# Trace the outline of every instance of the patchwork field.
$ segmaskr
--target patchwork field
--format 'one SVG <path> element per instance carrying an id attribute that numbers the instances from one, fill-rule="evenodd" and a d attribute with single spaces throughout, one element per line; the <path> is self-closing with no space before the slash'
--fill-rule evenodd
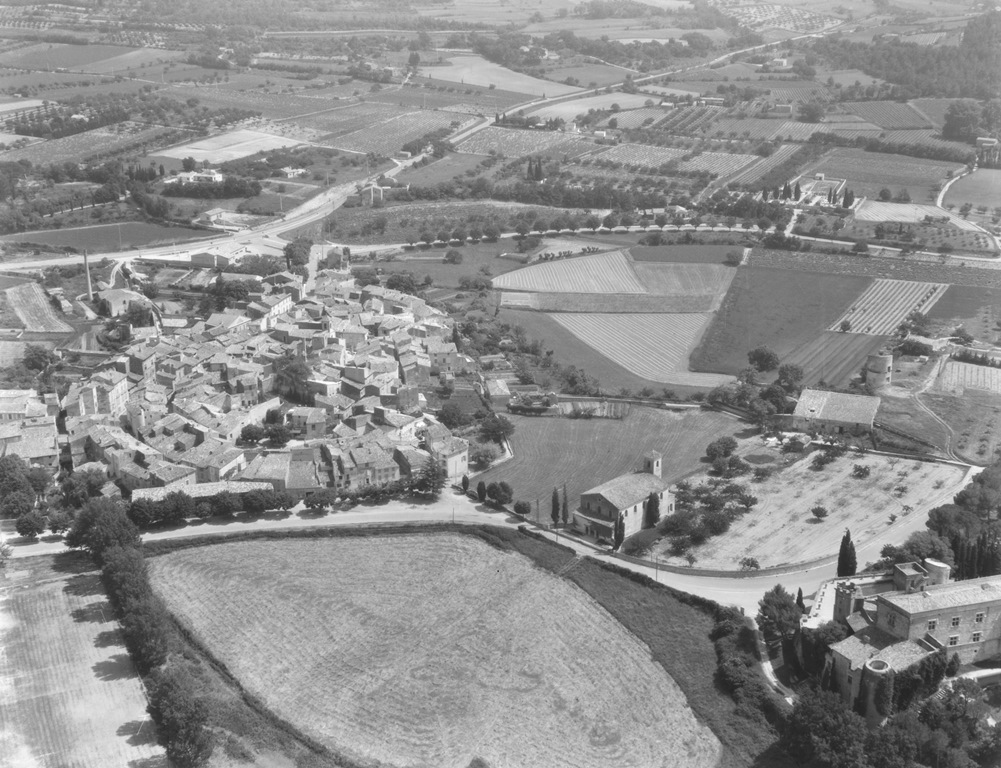
<path id="1" fill-rule="evenodd" d="M 856 457 L 849 455 L 820 471 L 810 469 L 810 458 L 804 457 L 761 483 L 750 483 L 750 491 L 760 500 L 752 510 L 734 521 L 727 532 L 691 549 L 699 567 L 737 570 L 742 557 L 755 557 L 763 568 L 836 555 L 845 528 L 850 529 L 856 548 L 892 531 L 890 515 L 905 526 L 909 515 L 925 515 L 934 506 L 948 502 L 962 486 L 967 471 L 960 467 L 869 455 Z M 870 467 L 871 475 L 863 481 L 850 477 L 854 463 Z M 664 562 L 682 565 L 686 562 L 683 558 L 669 556 L 666 544 L 658 548 Z M 830 516 L 819 522 L 809 511 L 818 504 L 828 509 Z"/>
<path id="2" fill-rule="evenodd" d="M 911 312 L 916 311 L 927 313 L 944 294 L 949 286 L 945 284 L 880 279 L 875 281 L 848 309 L 844 314 L 832 323 L 828 330 L 838 331 L 842 322 L 847 320 L 850 324 L 849 332 L 855 334 L 892 335 Z"/>
<path id="3" fill-rule="evenodd" d="M 882 101 L 878 102 L 844 102 L 841 106 L 848 111 L 853 113 L 865 120 L 873 123 L 884 129 L 904 129 L 933 127 L 932 123 L 924 116 L 909 105 L 895 102 Z"/>
<path id="4" fill-rule="evenodd" d="M 731 381 L 732 377 L 718 374 L 692 373 L 688 372 L 688 358 L 711 319 L 710 314 L 587 314 L 557 313 L 550 317 L 585 343 L 631 372 L 643 378 L 663 384 L 710 388 Z"/>
<path id="5" fill-rule="evenodd" d="M 494 278 L 493 283 L 495 288 L 503 290 L 578 293 L 646 293 L 646 288 L 633 271 L 631 263 L 624 253 L 617 251 L 611 253 L 586 256 L 558 261 L 541 263 Z"/>
<path id="6" fill-rule="evenodd" d="M 872 283 L 870 278 L 852 275 L 834 275 L 768 267 L 739 267 L 727 294 L 691 359 L 692 370 L 735 374 L 747 365 L 747 352 L 763 343 L 784 357 L 820 336 L 858 297 Z"/>
<path id="7" fill-rule="evenodd" d="M 532 131 L 508 129 L 491 126 L 476 133 L 458 145 L 457 151 L 465 153 L 482 154 L 494 153 L 504 157 L 519 157 L 547 152 L 564 154 L 577 155 L 594 150 L 597 145 L 592 142 L 574 135 L 551 131 Z"/>
<path id="8" fill-rule="evenodd" d="M 328 747 L 356 761 L 463 768 L 475 762 L 588 766 L 665 765 L 682 753 L 688 766 L 716 766 L 723 749 L 711 731 L 696 720 L 681 691 L 643 644 L 577 586 L 534 566 L 528 559 L 458 533 L 344 539 L 242 542 L 179 551 L 156 558 L 151 565 L 153 582 L 177 616 L 248 689 L 280 716 Z"/>
<path id="9" fill-rule="evenodd" d="M 534 110 L 525 112 L 529 115 L 537 116 L 543 120 L 557 118 L 562 119 L 569 123 L 578 115 L 587 113 L 591 110 L 607 110 L 614 109 L 614 105 L 618 105 L 619 110 L 631 110 L 647 106 L 650 96 L 642 94 L 631 94 L 619 92 L 593 95 L 583 98 L 563 101 Z M 621 76 L 627 74 L 623 72 Z"/>
<path id="10" fill-rule="evenodd" d="M 918 223 L 924 222 L 926 218 L 939 219 L 947 218 L 951 226 L 966 232 L 982 232 L 980 227 L 945 209 L 932 205 L 909 203 L 897 203 L 874 200 L 867 200 L 856 208 L 855 219 L 859 221 Z M 960 184 L 964 180 L 960 180 L 953 185 Z"/>
<path id="11" fill-rule="evenodd" d="M 575 508 L 582 493 L 621 474 L 641 468 L 643 454 L 652 450 L 660 451 L 664 456 L 663 477 L 670 482 L 675 482 L 701 468 L 700 459 L 706 445 L 717 437 L 736 434 L 745 426 L 734 417 L 714 411 L 693 410 L 677 412 L 635 406 L 624 419 L 575 419 L 510 416 L 516 428 L 512 441 L 515 458 L 475 477 L 486 482 L 505 480 L 511 484 L 516 498 L 532 502 L 541 501 L 542 516 L 548 519 L 547 506 L 553 487 L 566 483 L 571 509 Z"/>
<path id="12" fill-rule="evenodd" d="M 389 119 L 328 141 L 333 146 L 355 152 L 372 153 L 387 156 L 401 149 L 403 145 L 439 129 L 452 127 L 456 129 L 471 121 L 471 117 L 450 112 L 425 110 L 395 115 Z"/>
<path id="13" fill-rule="evenodd" d="M 450 66 L 423 67 L 419 73 L 423 76 L 432 77 L 437 80 L 488 87 L 492 85 L 499 89 L 536 96 L 550 97 L 579 92 L 580 88 L 538 79 L 506 68 L 477 56 L 456 56 L 449 59 Z"/>
<path id="14" fill-rule="evenodd" d="M 886 187 L 896 194 L 902 189 L 907 189 L 912 200 L 925 200 L 932 196 L 933 188 L 945 181 L 947 174 L 956 171 L 960 164 L 881 153 L 870 153 L 855 148 L 837 148 L 814 165 L 804 174 L 825 173 L 829 178 L 846 179 L 850 188 L 860 197 L 878 198 L 879 191 Z"/>
<path id="15" fill-rule="evenodd" d="M 798 365 L 804 370 L 804 385 L 811 385 L 823 382 L 830 386 L 839 387 L 846 387 L 853 378 L 857 377 L 869 354 L 875 353 L 887 340 L 888 336 L 875 336 L 858 333 L 844 333 L 828 331 L 820 334 L 814 339 L 793 350 L 783 361 Z"/>
<path id="16" fill-rule="evenodd" d="M 39 557 L 16 561 L 0 574 L 0 710 L 0 763 L 7 768 L 106 768 L 110 766 L 142 766 L 146 768 L 166 768 L 166 760 L 146 712 L 146 701 L 101 584 L 99 573 L 92 571 L 88 556 L 80 554 Z"/>
<path id="17" fill-rule="evenodd" d="M 161 143 L 191 135 L 187 130 L 144 125 L 140 123 L 128 121 L 59 138 L 35 142 L 28 146 L 3 152 L 0 156 L 0 160 L 7 162 L 26 160 L 36 164 L 75 162 L 112 153 L 129 152 L 143 153 L 152 148 L 159 147 Z"/>
<path id="18" fill-rule="evenodd" d="M 179 159 L 191 157 L 200 162 L 220 163 L 245 157 L 264 151 L 299 146 L 304 143 L 291 138 L 250 130 L 242 129 L 158 151 L 157 156 Z"/>

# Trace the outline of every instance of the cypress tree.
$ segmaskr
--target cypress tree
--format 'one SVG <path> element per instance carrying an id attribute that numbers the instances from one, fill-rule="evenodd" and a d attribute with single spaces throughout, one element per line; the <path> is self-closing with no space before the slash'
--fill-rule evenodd
<path id="1" fill-rule="evenodd" d="M 486 490 L 486 486 L 485 482 L 481 480 L 478 483 L 476 491 L 477 493 L 477 497 L 480 502 L 485 502 L 487 495 Z"/>
<path id="2" fill-rule="evenodd" d="M 569 521 L 569 510 L 567 488 L 564 482 L 563 489 L 563 494 L 561 512 L 562 524 L 567 525 Z"/>
<path id="3" fill-rule="evenodd" d="M 645 507 L 645 511 L 644 528 L 652 528 L 656 526 L 660 518 L 660 500 L 656 492 L 649 494 Z"/>
<path id="4" fill-rule="evenodd" d="M 799 588 L 797 592 L 796 603 L 802 613 L 806 613 L 806 609 L 804 600 L 803 595 L 802 588 Z"/>
<path id="5" fill-rule="evenodd" d="M 847 528 L 841 542 L 838 559 L 837 572 L 837 577 L 851 576 L 855 575 L 857 568 L 857 561 L 855 549 L 849 530 Z"/>
<path id="6" fill-rule="evenodd" d="M 613 549 L 618 550 L 622 545 L 624 538 L 624 522 L 620 514 L 616 519 L 613 530 Z"/>
<path id="7" fill-rule="evenodd" d="M 560 507 L 560 500 L 558 490 L 554 487 L 552 492 L 551 505 L 551 518 L 554 526 L 559 523 Z"/>
<path id="8" fill-rule="evenodd" d="M 797 181 L 794 188 L 793 194 L 794 200 L 799 201 L 802 195 L 801 187 L 798 181 Z"/>

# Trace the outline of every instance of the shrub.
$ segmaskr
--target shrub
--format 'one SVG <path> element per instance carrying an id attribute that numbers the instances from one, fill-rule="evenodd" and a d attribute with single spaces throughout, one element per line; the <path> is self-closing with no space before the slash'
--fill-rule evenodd
<path id="1" fill-rule="evenodd" d="M 520 500 L 514 504 L 514 512 L 519 515 L 525 517 L 529 516 L 531 513 L 531 502 Z"/>

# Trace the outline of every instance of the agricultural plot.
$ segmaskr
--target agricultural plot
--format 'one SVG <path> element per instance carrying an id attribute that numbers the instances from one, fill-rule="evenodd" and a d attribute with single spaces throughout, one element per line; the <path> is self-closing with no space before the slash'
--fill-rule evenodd
<path id="1" fill-rule="evenodd" d="M 805 175 L 821 172 L 829 177 L 847 180 L 849 186 L 857 195 L 875 199 L 883 188 L 888 188 L 895 194 L 902 189 L 907 189 L 912 199 L 927 199 L 932 190 L 945 180 L 946 176 L 957 169 L 957 163 L 922 159 L 905 156 L 880 153 L 870 153 L 854 148 L 837 148 L 817 162 Z"/>
<path id="2" fill-rule="evenodd" d="M 372 125 L 378 124 L 400 114 L 400 109 L 384 103 L 354 103 L 322 110 L 321 102 L 316 105 L 315 113 L 295 119 L 294 125 L 313 130 L 322 135 L 327 134 L 334 136 L 351 133 Z"/>
<path id="3" fill-rule="evenodd" d="M 10 288 L 5 291 L 6 299 L 23 324 L 24 328 L 30 331 L 64 333 L 70 332 L 74 329 L 58 318 L 55 310 L 39 284 L 35 282 L 30 282 Z"/>
<path id="4" fill-rule="evenodd" d="M 1001 396 L 986 390 L 967 388 L 961 396 L 931 392 L 923 393 L 920 398 L 934 413 L 948 424 L 952 431 L 951 436 L 952 448 L 959 457 L 973 464 L 982 466 L 996 461 L 1001 453 Z"/>
<path id="5" fill-rule="evenodd" d="M 649 168 L 657 168 L 670 162 L 677 161 L 686 154 L 685 150 L 636 144 L 622 143 L 593 156 L 594 159 L 631 165 L 637 165 Z"/>
<path id="6" fill-rule="evenodd" d="M 681 163 L 678 168 L 684 172 L 706 172 L 724 178 L 759 159 L 759 155 L 706 152 L 698 155 L 690 160 Z"/>
<path id="7" fill-rule="evenodd" d="M 632 94 L 617 92 L 609 94 L 600 94 L 579 99 L 573 99 L 564 101 L 527 112 L 528 116 L 536 116 L 544 120 L 558 118 L 570 122 L 578 115 L 587 113 L 591 110 L 607 110 L 614 109 L 614 105 L 618 105 L 619 110 L 630 110 L 648 106 L 651 97 L 641 94 Z"/>
<path id="8" fill-rule="evenodd" d="M 906 129 L 920 129 L 934 127 L 928 119 L 908 104 L 886 101 L 876 102 L 845 102 L 841 105 L 845 110 L 855 114 L 864 120 L 888 130 Z"/>
<path id="9" fill-rule="evenodd" d="M 759 159 L 757 163 L 750 163 L 729 179 L 730 184 L 753 185 L 773 169 L 779 166 L 800 148 L 794 144 L 783 144 L 768 157 Z"/>
<path id="10" fill-rule="evenodd" d="M 183 58 L 185 54 L 181 51 L 171 51 L 151 48 L 131 50 L 91 63 L 73 68 L 76 71 L 82 71 L 99 74 L 111 74 L 120 73 L 134 69 L 141 69 L 151 64 L 177 60 Z"/>
<path id="11" fill-rule="evenodd" d="M 846 321 L 850 324 L 850 334 L 892 335 L 912 311 L 927 313 L 948 289 L 947 284 L 881 279 L 876 281 L 828 328 L 832 331 L 839 331 L 842 323 Z"/>
<path id="12" fill-rule="evenodd" d="M 690 134 L 706 132 L 715 120 L 725 112 L 725 107 L 680 107 L 670 114 L 658 127 L 662 130 L 674 134 Z"/>
<path id="13" fill-rule="evenodd" d="M 437 80 L 488 87 L 493 86 L 499 89 L 536 96 L 552 97 L 580 92 L 580 88 L 538 79 L 506 68 L 477 56 L 457 56 L 449 58 L 450 66 L 421 67 L 420 76 L 432 77 Z"/>
<path id="14" fill-rule="evenodd" d="M 495 288 L 502 290 L 573 293 L 612 293 L 623 294 L 646 293 L 647 289 L 637 277 L 628 258 L 622 252 L 616 251 L 611 253 L 592 255 L 558 261 L 541 263 L 494 278 L 493 283 Z"/>
<path id="15" fill-rule="evenodd" d="M 0 367 L 8 367 L 14 365 L 23 359 L 28 342 L 0 340 Z M 31 342 L 32 344 L 50 349 L 54 345 L 44 342 Z M 1 327 L 10 327 L 3 324 Z"/>
<path id="16" fill-rule="evenodd" d="M 461 533 L 296 541 L 253 541 L 184 550 L 156 558 L 151 565 L 153 582 L 179 620 L 258 698 L 274 712 L 332 750 L 357 763 L 464 767 L 475 762 L 591 766 L 661 765 L 683 752 L 693 768 L 716 766 L 723 749 L 713 733 L 697 721 L 678 685 L 651 657 L 650 650 L 575 585 L 537 567 L 531 561 Z M 616 685 L 626 675 L 630 686 Z M 582 633 L 593 641 L 580 644 Z"/>
<path id="17" fill-rule="evenodd" d="M 39 44 L 0 54 L 0 66 L 31 70 L 86 69 L 95 63 L 125 54 L 135 50 L 117 46 L 99 45 L 80 45 L 39 43 Z"/>
<path id="18" fill-rule="evenodd" d="M 658 107 L 645 107 L 624 112 L 618 112 L 601 124 L 607 128 L 609 120 L 615 120 L 618 129 L 631 129 L 645 127 L 653 127 L 666 117 L 667 111 Z"/>
<path id="19" fill-rule="evenodd" d="M 847 387 L 852 380 L 857 377 L 869 354 L 877 352 L 889 337 L 885 336 L 874 336 L 856 333 L 844 333 L 827 331 L 820 334 L 814 339 L 802 345 L 783 358 L 783 361 L 798 365 L 804 370 L 804 385 L 812 385 L 822 382 L 834 387 Z"/>
<path id="20" fill-rule="evenodd" d="M 633 271 L 649 293 L 661 295 L 714 295 L 721 296 L 725 294 L 736 272 L 734 268 L 719 264 L 699 264 L 648 262 L 633 262 Z"/>
<path id="21" fill-rule="evenodd" d="M 723 118 L 715 122 L 712 127 L 713 135 L 719 137 L 729 137 L 736 138 L 740 137 L 759 140 L 770 139 L 779 133 L 781 123 L 776 120 L 751 117 L 747 118 Z"/>
<path id="22" fill-rule="evenodd" d="M 634 262 L 679 263 L 704 264 L 724 264 L 728 253 L 736 249 L 732 246 L 708 245 L 668 245 L 664 246 L 635 246 L 629 249 L 629 253 Z"/>
<path id="23" fill-rule="evenodd" d="M 420 111 L 395 116 L 387 120 L 329 141 L 334 147 L 356 152 L 371 153 L 387 156 L 401 149 L 403 145 L 438 129 L 451 127 L 458 128 L 470 122 L 470 118 L 447 112 Z"/>
<path id="24" fill-rule="evenodd" d="M 128 121 L 60 138 L 34 143 L 25 147 L 0 153 L 0 160 L 7 162 L 27 160 L 35 164 L 78 162 L 99 155 L 106 155 L 128 151 L 141 154 L 172 139 L 176 141 L 178 136 L 190 136 L 188 130 L 156 126 L 150 127 L 143 124 Z"/>
<path id="25" fill-rule="evenodd" d="M 790 121 L 786 121 L 779 124 L 773 138 L 779 139 L 780 138 L 790 141 L 807 141 L 814 133 L 824 131 L 823 124 L 813 124 Z"/>
<path id="26" fill-rule="evenodd" d="M 858 457 L 845 457 L 817 472 L 810 467 L 811 459 L 805 456 L 786 468 L 778 468 L 770 478 L 751 485 L 751 491 L 760 501 L 751 511 L 735 520 L 728 531 L 691 550 L 701 567 L 735 570 L 743 557 L 755 557 L 763 568 L 828 557 L 837 552 L 838 542 L 848 527 L 857 548 L 894 541 L 893 521 L 906 527 L 909 515 L 925 515 L 934 506 L 948 502 L 962 486 L 966 473 L 965 468 L 928 462 L 907 461 L 889 457 L 867 455 Z M 851 477 L 853 464 L 863 464 L 871 469 L 869 477 L 861 480 Z M 824 506 L 830 514 L 820 522 L 808 511 L 816 506 Z M 662 552 L 662 561 L 683 565 L 685 560 Z"/>
<path id="27" fill-rule="evenodd" d="M 489 154 L 493 152 L 503 157 L 521 157 L 546 152 L 578 155 L 593 150 L 596 146 L 593 142 L 568 134 L 552 131 L 532 131 L 507 129 L 491 126 L 475 133 L 457 146 L 457 151 L 475 154 Z"/>
<path id="28" fill-rule="evenodd" d="M 775 4 L 756 4 L 752 5 L 722 6 L 721 11 L 737 21 L 742 25 L 754 30 L 779 29 L 802 34 L 819 32 L 842 24 L 842 20 L 832 16 L 823 15 L 799 8 Z"/>
<path id="29" fill-rule="evenodd" d="M 997 395 L 1001 395 L 1001 369 L 950 360 L 945 364 L 936 384 L 936 388 L 943 392 L 962 397 L 967 389 L 981 390 Z"/>
<path id="30" fill-rule="evenodd" d="M 56 249 L 73 248 L 79 252 L 86 250 L 100 253 L 113 252 L 139 246 L 191 241 L 197 238 L 205 238 L 206 230 L 192 229 L 181 226 L 169 226 L 145 222 L 125 222 L 120 224 L 112 224 L 19 233 L 0 237 L 0 242 L 25 243 Z"/>
<path id="31" fill-rule="evenodd" d="M 950 106 L 959 99 L 937 98 L 920 98 L 909 101 L 909 104 L 928 120 L 936 129 L 941 129 L 945 122 L 945 116 Z"/>
<path id="32" fill-rule="evenodd" d="M 156 155 L 177 159 L 190 157 L 200 162 L 220 163 L 245 157 L 264 151 L 301 146 L 303 142 L 285 137 L 252 130 L 241 129 L 159 151 Z"/>
<path id="33" fill-rule="evenodd" d="M 707 444 L 718 437 L 734 435 L 745 426 L 729 415 L 714 411 L 691 410 L 675 412 L 645 407 L 633 407 L 624 419 L 554 419 L 509 415 L 516 428 L 511 440 L 514 456 L 511 460 L 478 476 L 487 483 L 504 480 L 511 484 L 517 498 L 541 502 L 544 516 L 553 486 L 566 483 L 571 510 L 575 508 L 582 492 L 630 471 L 635 471 L 642 455 L 653 449 L 664 456 L 663 478 L 672 484 L 702 467 L 700 459 Z"/>
<path id="34" fill-rule="evenodd" d="M 719 294 L 676 294 L 666 295 L 644 294 L 538 293 L 519 293 L 512 299 L 508 299 L 509 291 L 500 294 L 501 307 L 516 307 L 536 309 L 545 312 L 601 314 L 638 313 L 660 314 L 667 313 L 707 313 L 715 310 L 721 298 Z"/>
<path id="35" fill-rule="evenodd" d="M 948 226 L 967 232 L 983 232 L 981 228 L 975 224 L 947 210 L 932 205 L 909 203 L 896 203 L 873 200 L 865 200 L 856 210 L 854 217 L 856 221 L 904 223 L 923 223 L 927 219 L 948 219 Z M 962 183 L 960 179 L 956 184 Z"/>
<path id="36" fill-rule="evenodd" d="M 900 130 L 888 131 L 880 137 L 885 141 L 892 143 L 903 143 L 955 151 L 964 154 L 971 159 L 974 153 L 970 145 L 955 141 L 940 139 L 939 129 L 911 129 L 909 130 Z"/>
<path id="37" fill-rule="evenodd" d="M 62 555 L 17 560 L 17 567 L 8 566 L 0 583 L 0 740 L 0 762 L 7 768 L 103 768 L 129 765 L 156 768 L 167 765 L 162 748 L 156 744 L 154 727 L 147 717 L 145 698 L 97 573 L 92 571 L 87 555 Z"/>
<path id="38" fill-rule="evenodd" d="M 691 373 L 688 369 L 688 358 L 709 322 L 710 314 L 582 314 L 561 313 L 550 315 L 553 319 L 595 350 L 636 375 L 653 382 L 698 387 L 712 387 L 731 381 L 733 377 L 717 374 Z"/>
<path id="39" fill-rule="evenodd" d="M 767 345 L 784 358 L 796 349 L 814 340 L 853 303 L 871 282 L 870 278 L 851 275 L 834 275 L 790 269 L 752 266 L 738 268 L 727 294 L 698 347 L 690 358 L 693 370 L 735 374 L 747 365 L 747 352 L 760 345 Z"/>
<path id="40" fill-rule="evenodd" d="M 547 79 L 559 82 L 565 82 L 569 79 L 576 80 L 580 85 L 590 87 L 592 83 L 599 87 L 618 83 L 623 80 L 624 72 L 623 68 L 595 63 L 586 63 L 578 65 L 564 66 L 547 69 L 545 73 Z"/>
<path id="41" fill-rule="evenodd" d="M 990 209 L 1001 207 L 1001 170 L 993 169 L 978 169 L 977 171 L 954 182 L 947 191 L 943 202 L 947 205 L 959 207 L 969 204 L 975 209 L 984 206 Z"/>

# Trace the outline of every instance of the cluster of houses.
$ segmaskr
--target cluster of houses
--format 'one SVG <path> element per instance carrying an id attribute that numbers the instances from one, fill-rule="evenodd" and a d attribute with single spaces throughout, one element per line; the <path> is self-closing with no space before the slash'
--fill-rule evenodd
<path id="1" fill-rule="evenodd" d="M 132 337 L 140 339 L 81 374 L 70 375 L 64 396 L 48 395 L 41 400 L 32 390 L 0 391 L 0 450 L 46 466 L 100 471 L 106 477 L 105 495 L 156 498 L 176 490 L 196 495 L 221 483 L 247 483 L 237 490 L 251 490 L 260 484 L 304 498 L 323 489 L 349 490 L 396 481 L 435 461 L 454 482 L 467 473 L 468 445 L 426 412 L 427 400 L 420 388 L 461 371 L 476 370 L 476 363 L 456 351 L 451 318 L 419 298 L 375 285 L 359 287 L 349 273 L 323 271 L 307 293 L 299 276 L 288 273 L 268 277 L 243 305 L 202 319 L 155 317 L 156 325 Z M 240 439 L 245 426 L 283 424 L 291 438 L 286 446 Z M 120 310 L 143 297 L 123 290 L 104 299 Z"/>

